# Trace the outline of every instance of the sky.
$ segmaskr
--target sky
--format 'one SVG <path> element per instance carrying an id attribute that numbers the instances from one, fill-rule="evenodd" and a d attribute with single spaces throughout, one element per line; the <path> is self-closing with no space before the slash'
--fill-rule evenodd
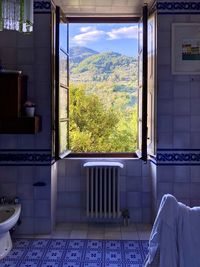
<path id="1" fill-rule="evenodd" d="M 137 24 L 131 23 L 111 23 L 107 24 L 100 23 L 102 24 L 95 23 L 91 24 L 87 23 L 81 24 L 83 23 L 70 23 L 69 26 L 69 41 L 70 47 L 77 46 L 84 46 L 99 52 L 110 51 L 117 52 L 124 55 L 137 57 L 138 51 L 138 31 Z"/>

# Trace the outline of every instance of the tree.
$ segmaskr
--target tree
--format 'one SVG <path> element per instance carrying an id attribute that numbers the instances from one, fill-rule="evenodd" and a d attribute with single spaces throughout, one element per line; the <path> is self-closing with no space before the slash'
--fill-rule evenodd
<path id="1" fill-rule="evenodd" d="M 112 93 L 107 101 L 102 101 L 102 98 L 92 92 L 88 93 L 87 86 L 84 84 L 71 84 L 70 89 L 70 149 L 75 152 L 124 152 L 133 151 L 136 149 L 137 139 L 137 114 L 135 106 L 134 111 L 127 108 L 122 109 L 122 106 L 126 104 L 127 100 L 121 101 L 123 100 L 118 99 L 120 104 L 116 105 L 112 105 Z M 104 93 L 104 89 L 100 92 Z M 106 97 L 109 97 L 107 94 Z"/>

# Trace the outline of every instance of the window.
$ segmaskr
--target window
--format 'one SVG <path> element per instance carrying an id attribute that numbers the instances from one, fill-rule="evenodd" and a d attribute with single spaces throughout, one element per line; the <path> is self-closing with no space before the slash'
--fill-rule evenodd
<path id="1" fill-rule="evenodd" d="M 68 44 L 68 29 L 66 32 L 66 38 L 63 38 L 66 43 L 66 50 L 62 43 L 62 39 L 60 34 L 67 24 L 62 25 L 60 19 L 63 16 L 57 15 L 57 34 L 56 51 L 57 57 L 56 66 L 56 106 L 56 118 L 57 154 L 61 157 L 67 154 L 71 142 L 71 147 L 74 151 L 87 152 L 134 152 L 137 134 L 133 135 L 134 131 L 137 132 L 136 123 L 134 128 L 129 121 L 138 119 L 136 105 L 141 102 L 136 100 L 136 92 L 135 88 L 137 80 L 137 73 L 135 72 L 135 85 L 133 81 L 134 71 L 138 68 L 133 68 L 133 78 L 128 75 L 130 65 L 137 66 L 137 60 L 128 55 L 124 56 L 116 50 L 103 52 L 103 46 L 97 50 L 90 48 L 80 52 L 77 47 L 69 51 Z M 73 37 L 80 42 L 83 35 L 90 39 L 92 30 L 95 37 L 106 34 L 110 39 L 115 38 L 118 33 L 123 33 L 129 28 L 133 29 L 136 25 L 131 23 L 125 19 L 126 24 L 122 24 L 123 18 L 120 25 L 113 24 L 116 28 L 107 32 L 105 29 L 97 29 L 97 20 L 90 18 L 88 22 L 86 18 L 82 23 L 82 29 L 79 26 L 79 32 Z M 142 126 L 145 122 L 145 103 L 144 98 L 146 93 L 142 93 L 146 90 L 146 82 L 143 75 L 139 96 L 143 99 L 141 107 L 143 111 L 140 120 Z M 141 52 L 142 58 L 142 73 L 146 75 L 144 70 L 147 66 L 143 63 L 146 59 L 146 47 L 144 46 L 145 38 L 143 38 L 143 48 Z M 143 131 L 143 135 L 138 134 L 138 136 L 142 136 L 141 143 L 146 142 L 145 135 L 146 128 L 143 126 L 138 129 Z M 91 128 L 97 134 L 96 140 L 89 130 Z M 69 126 L 72 133 L 69 143 L 68 140 Z M 94 122 L 88 114 L 88 109 L 93 116 L 96 121 Z M 124 64 L 128 68 L 120 69 L 120 66 Z M 77 86 L 77 84 L 84 81 L 85 85 Z M 132 101 L 135 110 L 130 108 Z M 114 73 L 110 73 L 114 69 L 119 71 Z M 69 53 L 71 57 L 69 67 Z M 144 144 L 139 148 L 144 149 Z M 140 115 L 140 103 L 138 109 Z M 69 121 L 70 117 L 72 121 L 70 125 Z M 146 154 L 142 154 L 144 160 Z M 70 97 L 70 109 L 69 106 L 69 95 Z M 76 22 L 81 22 L 80 18 Z M 76 52 L 75 58 L 72 56 Z M 126 82 L 130 82 L 129 87 Z M 118 66 L 114 65 L 117 61 Z M 121 147 L 125 144 L 122 151 Z M 69 20 L 71 26 L 72 20 Z M 83 23 L 91 23 L 87 25 Z M 101 76 L 97 75 L 101 72 Z M 115 79 L 115 84 L 112 83 Z M 113 94 L 110 94 L 111 90 Z"/>
<path id="2" fill-rule="evenodd" d="M 70 107 L 69 111 L 70 117 L 69 144 L 71 152 L 134 152 L 137 148 L 137 105 L 138 101 L 137 97 L 138 93 L 138 23 L 69 23 L 69 65 L 70 73 L 69 77 L 70 97 Z"/>

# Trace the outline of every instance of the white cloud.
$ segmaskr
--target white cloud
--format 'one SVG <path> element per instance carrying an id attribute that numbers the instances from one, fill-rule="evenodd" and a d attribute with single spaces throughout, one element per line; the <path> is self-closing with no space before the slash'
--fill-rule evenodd
<path id="1" fill-rule="evenodd" d="M 93 28 L 92 30 L 88 29 L 83 29 L 82 30 L 83 33 L 76 35 L 72 38 L 72 41 L 77 44 L 80 45 L 85 45 L 89 42 L 93 42 L 99 40 L 104 34 L 105 36 L 105 32 L 100 30 L 95 29 Z M 82 27 L 85 28 L 90 28 L 88 27 Z M 85 30 L 85 32 L 83 31 Z"/>
<path id="2" fill-rule="evenodd" d="M 138 37 L 138 27 L 136 26 L 131 26 L 129 27 L 122 27 L 117 29 L 113 29 L 109 32 L 107 32 L 107 34 L 109 38 L 108 38 L 109 40 L 120 39 L 126 38 L 129 39 L 137 39 Z"/>
<path id="3" fill-rule="evenodd" d="M 82 27 L 80 28 L 80 32 L 84 33 L 87 32 L 96 30 L 96 27 L 88 26 L 86 27 Z"/>

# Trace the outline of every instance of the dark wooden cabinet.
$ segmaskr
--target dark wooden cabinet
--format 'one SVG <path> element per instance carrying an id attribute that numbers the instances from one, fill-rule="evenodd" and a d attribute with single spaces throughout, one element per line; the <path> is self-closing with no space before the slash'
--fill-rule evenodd
<path id="1" fill-rule="evenodd" d="M 0 133 L 3 134 L 34 134 L 41 131 L 41 116 L 30 117 L 26 117 L 24 113 L 24 104 L 27 99 L 27 81 L 28 77 L 19 72 L 0 72 Z"/>
<path id="2" fill-rule="evenodd" d="M 8 118 L 13 117 L 11 118 L 21 117 L 23 114 L 23 106 L 27 98 L 27 76 L 23 75 L 19 73 L 0 73 L 0 118 Z"/>

